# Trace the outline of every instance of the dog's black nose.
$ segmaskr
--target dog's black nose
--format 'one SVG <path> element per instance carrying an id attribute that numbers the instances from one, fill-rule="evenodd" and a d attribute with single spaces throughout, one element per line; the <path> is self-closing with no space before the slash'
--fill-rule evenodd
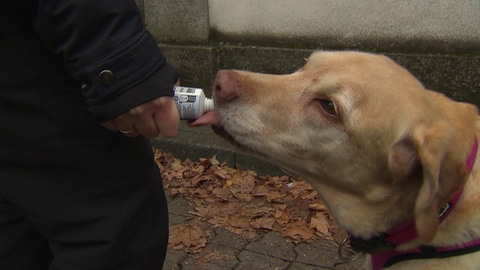
<path id="1" fill-rule="evenodd" d="M 218 104 L 224 103 L 232 100 L 238 97 L 238 87 L 239 83 L 236 74 L 235 70 L 221 70 L 217 72 L 215 80 L 214 88 L 215 102 Z"/>

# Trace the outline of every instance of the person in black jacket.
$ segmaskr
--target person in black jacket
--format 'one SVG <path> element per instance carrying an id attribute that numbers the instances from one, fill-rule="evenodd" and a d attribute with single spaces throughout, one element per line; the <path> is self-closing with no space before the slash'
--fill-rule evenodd
<path id="1" fill-rule="evenodd" d="M 177 72 L 165 59 L 151 35 L 147 32 L 134 0 L 1 0 L 0 6 L 0 268 L 6 270 L 25 270 L 156 269 L 161 269 L 165 258 L 168 239 L 168 212 L 159 170 L 154 160 L 149 139 L 159 135 L 170 137 L 176 135 L 179 122 L 178 112 L 172 98 L 174 85 L 178 79 Z"/>

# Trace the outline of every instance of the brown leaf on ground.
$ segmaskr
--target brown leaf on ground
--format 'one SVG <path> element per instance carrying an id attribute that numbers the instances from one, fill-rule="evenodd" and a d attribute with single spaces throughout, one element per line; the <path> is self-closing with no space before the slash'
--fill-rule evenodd
<path id="1" fill-rule="evenodd" d="M 277 191 L 273 191 L 269 193 L 267 193 L 266 198 L 268 202 L 280 202 L 284 201 L 285 194 L 283 194 Z"/>
<path id="2" fill-rule="evenodd" d="M 276 210 L 275 215 L 275 217 L 277 221 L 278 224 L 283 225 L 290 223 L 291 220 L 293 219 L 289 212 L 286 205 L 282 205 Z"/>
<path id="3" fill-rule="evenodd" d="M 345 234 L 332 222 L 332 218 L 323 203 L 317 199 L 317 194 L 311 186 L 301 179 L 290 176 L 271 176 L 259 177 L 255 171 L 229 168 L 225 163 L 220 163 L 215 156 L 211 158 L 203 158 L 198 161 L 176 159 L 173 154 L 154 149 L 156 161 L 161 169 L 165 190 L 173 196 L 181 196 L 194 206 L 194 210 L 186 214 L 192 215 L 185 224 L 171 225 L 169 244 L 171 248 L 180 249 L 192 253 L 198 253 L 205 247 L 210 231 L 203 229 L 209 226 L 224 228 L 247 239 L 251 239 L 265 231 L 278 231 L 288 240 L 295 243 L 306 242 L 311 242 L 321 238 L 338 241 Z M 217 255 L 212 254 L 212 259 Z"/>
<path id="4" fill-rule="evenodd" d="M 276 222 L 274 218 L 272 217 L 259 217 L 261 218 L 257 218 L 251 221 L 250 224 L 254 229 L 263 229 L 272 230 L 275 223 Z"/>
<path id="5" fill-rule="evenodd" d="M 314 217 L 311 218 L 310 223 L 310 228 L 315 228 L 317 232 L 321 234 L 323 236 L 329 236 L 330 230 L 330 223 L 328 215 L 326 213 L 318 212 L 317 212 Z"/>
<path id="6" fill-rule="evenodd" d="M 308 241 L 313 239 L 315 236 L 314 230 L 311 228 L 305 220 L 299 220 L 290 223 L 286 226 L 289 227 L 281 233 L 285 236 L 286 236 L 294 242 L 297 243 Z"/>
<path id="7" fill-rule="evenodd" d="M 198 226 L 198 224 L 193 223 L 191 224 L 182 224 L 170 226 L 169 241 L 169 246 L 174 249 L 183 249 L 190 253 L 199 253 L 205 247 L 207 242 L 206 238 L 208 237 L 209 233 Z"/>
<path id="8" fill-rule="evenodd" d="M 328 212 L 328 210 L 325 205 L 324 203 L 323 205 L 323 203 L 319 201 L 316 201 L 310 204 L 309 205 L 309 209 L 316 211 Z"/>
<path id="9" fill-rule="evenodd" d="M 248 202 L 252 200 L 253 196 L 252 194 L 255 187 L 256 179 L 256 174 L 249 172 L 242 172 L 232 178 L 228 180 L 228 186 L 233 196 L 242 201 Z"/>

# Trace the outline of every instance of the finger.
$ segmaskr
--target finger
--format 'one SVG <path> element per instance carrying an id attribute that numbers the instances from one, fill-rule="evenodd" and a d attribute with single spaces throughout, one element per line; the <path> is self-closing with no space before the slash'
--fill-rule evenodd
<path id="1" fill-rule="evenodd" d="M 133 126 L 129 128 L 125 128 L 117 127 L 117 131 L 124 135 L 128 137 L 135 137 L 139 135 L 140 134 L 137 129 Z"/>
<path id="2" fill-rule="evenodd" d="M 123 133 L 121 134 L 127 137 L 132 138 L 136 137 L 141 134 L 136 130 L 135 130 L 127 133 L 120 132 Z"/>
<path id="3" fill-rule="evenodd" d="M 161 109 L 157 111 L 154 116 L 155 122 L 160 134 L 165 137 L 169 138 L 170 137 L 174 137 L 177 135 L 179 127 L 179 122 L 180 120 L 177 108 L 174 101 L 172 97 L 163 97 L 156 100 L 158 106 Z"/>
<path id="4" fill-rule="evenodd" d="M 139 133 L 133 121 L 134 120 L 129 118 L 131 117 L 122 116 L 118 116 L 114 121 L 115 125 L 115 130 L 128 137 L 135 137 L 139 135 Z"/>
<path id="5" fill-rule="evenodd" d="M 114 121 L 112 120 L 110 121 L 109 121 L 101 123 L 102 126 L 107 129 L 113 131 L 117 131 L 117 127 Z"/>
<path id="6" fill-rule="evenodd" d="M 139 118 L 135 124 L 137 131 L 145 137 L 151 139 L 155 138 L 156 137 L 160 134 L 160 132 L 156 124 L 154 117 L 154 115 L 145 115 L 141 117 L 143 118 Z"/>

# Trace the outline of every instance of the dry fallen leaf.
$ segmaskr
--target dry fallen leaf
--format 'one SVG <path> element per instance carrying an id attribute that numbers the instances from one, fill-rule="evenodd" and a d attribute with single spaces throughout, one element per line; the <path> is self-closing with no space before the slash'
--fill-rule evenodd
<path id="1" fill-rule="evenodd" d="M 275 223 L 275 219 L 272 217 L 259 217 L 261 218 L 257 218 L 251 221 L 250 224 L 254 229 L 265 229 L 272 230 Z"/>
<path id="2" fill-rule="evenodd" d="M 320 211 L 328 212 L 327 208 L 326 208 L 325 204 L 321 203 L 323 202 L 317 201 L 315 201 L 309 205 L 309 207 L 311 210 Z"/>
<path id="3" fill-rule="evenodd" d="M 207 241 L 206 239 L 210 232 L 205 231 L 196 224 L 194 223 L 192 224 L 183 224 L 170 226 L 169 241 L 169 246 L 174 249 L 183 249 L 190 253 L 199 253 L 206 245 Z"/>
<path id="4" fill-rule="evenodd" d="M 307 222 L 304 220 L 298 220 L 296 221 L 288 224 L 287 229 L 283 231 L 282 230 L 282 234 L 289 237 L 293 242 L 298 243 L 310 240 L 314 238 L 315 236 L 314 230 L 308 226 Z"/>
<path id="5" fill-rule="evenodd" d="M 326 213 L 317 212 L 315 216 L 311 218 L 310 224 L 310 228 L 314 228 L 323 236 L 328 236 L 330 231 L 330 222 L 328 217 Z"/>
<path id="6" fill-rule="evenodd" d="M 296 243 L 305 242 L 311 242 L 321 238 L 337 241 L 346 234 L 334 224 L 330 215 L 324 204 L 318 200 L 316 192 L 310 185 L 301 179 L 290 176 L 271 176 L 259 177 L 255 171 L 230 168 L 224 163 L 220 163 L 215 156 L 211 158 L 203 158 L 198 161 L 192 161 L 188 159 L 183 161 L 175 158 L 173 154 L 154 149 L 156 161 L 161 169 L 165 190 L 173 196 L 181 196 L 194 206 L 194 210 L 188 213 L 191 217 L 186 224 L 171 225 L 169 244 L 171 248 L 183 250 L 190 253 L 198 253 L 205 247 L 210 231 L 203 229 L 210 225 L 214 227 L 222 227 L 247 239 L 251 239 L 263 231 L 278 231 L 288 240 Z M 212 253 L 210 258 L 203 259 L 202 263 L 225 255 Z"/>

